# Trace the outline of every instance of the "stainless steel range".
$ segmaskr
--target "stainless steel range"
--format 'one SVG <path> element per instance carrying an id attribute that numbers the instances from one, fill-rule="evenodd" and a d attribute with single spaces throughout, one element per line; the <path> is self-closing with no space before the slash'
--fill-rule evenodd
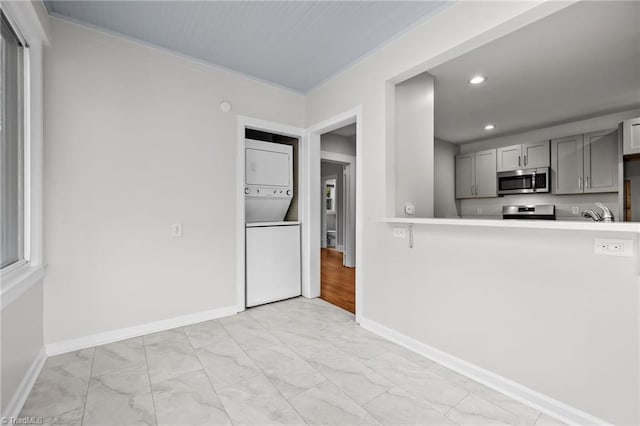
<path id="1" fill-rule="evenodd" d="M 539 220 L 555 220 L 556 218 L 555 205 L 509 205 L 503 206 L 502 211 L 503 219 Z"/>

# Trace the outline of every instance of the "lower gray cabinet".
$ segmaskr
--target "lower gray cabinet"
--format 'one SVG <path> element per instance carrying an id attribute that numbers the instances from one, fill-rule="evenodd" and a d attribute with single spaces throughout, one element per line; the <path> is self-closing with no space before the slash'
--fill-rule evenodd
<path id="1" fill-rule="evenodd" d="M 497 173 L 496 150 L 492 149 L 478 152 L 460 155 L 456 156 L 456 198 L 497 197 Z"/>

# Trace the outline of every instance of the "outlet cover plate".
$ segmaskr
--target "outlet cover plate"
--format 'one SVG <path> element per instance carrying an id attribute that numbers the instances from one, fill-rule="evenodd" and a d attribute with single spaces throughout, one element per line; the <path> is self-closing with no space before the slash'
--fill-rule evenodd
<path id="1" fill-rule="evenodd" d="M 594 239 L 594 251 L 596 255 L 620 256 L 625 257 L 633 257 L 634 245 L 633 240 L 609 239 Z"/>
<path id="2" fill-rule="evenodd" d="M 404 228 L 393 228 L 393 236 L 397 238 L 406 238 L 406 229 Z"/>

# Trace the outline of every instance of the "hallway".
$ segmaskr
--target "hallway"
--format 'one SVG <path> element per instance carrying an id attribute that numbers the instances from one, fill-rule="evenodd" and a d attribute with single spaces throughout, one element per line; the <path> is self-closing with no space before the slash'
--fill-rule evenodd
<path id="1" fill-rule="evenodd" d="M 325 248 L 321 248 L 321 298 L 326 301 L 350 312 L 355 314 L 355 268 L 348 268 L 343 266 L 343 254 L 335 249 Z"/>

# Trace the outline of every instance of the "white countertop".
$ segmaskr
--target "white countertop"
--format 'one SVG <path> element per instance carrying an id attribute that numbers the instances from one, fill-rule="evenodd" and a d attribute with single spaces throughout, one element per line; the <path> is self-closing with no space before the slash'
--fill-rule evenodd
<path id="1" fill-rule="evenodd" d="M 487 227 L 505 228 L 538 229 L 565 230 L 620 232 L 632 233 L 636 233 L 640 234 L 640 223 L 634 222 L 615 222 L 611 223 L 582 221 L 556 220 L 514 220 L 492 219 L 447 218 L 416 218 L 404 217 L 402 218 L 384 218 L 381 222 L 393 224 L 433 225 L 448 226 L 464 226 Z"/>

